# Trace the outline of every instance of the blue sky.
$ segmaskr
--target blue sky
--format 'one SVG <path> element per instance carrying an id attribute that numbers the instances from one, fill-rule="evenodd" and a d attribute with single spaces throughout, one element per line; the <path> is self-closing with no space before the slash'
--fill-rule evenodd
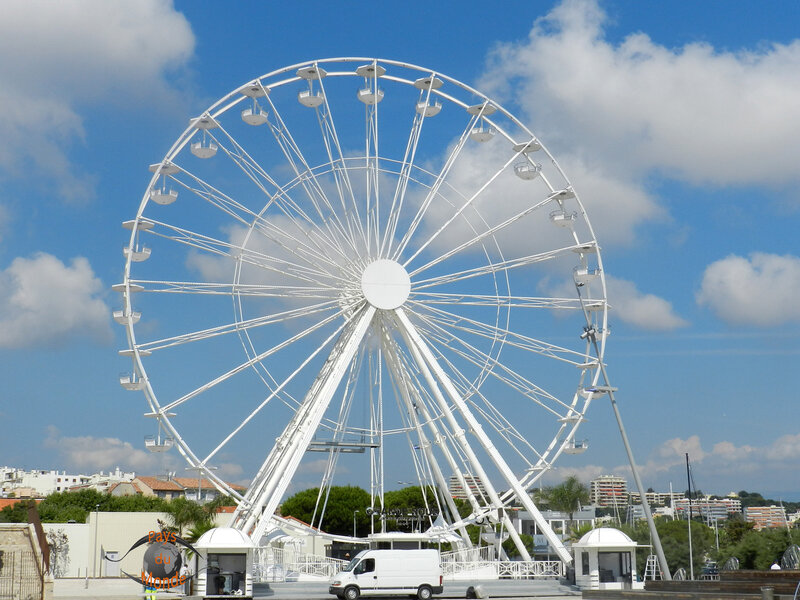
<path id="1" fill-rule="evenodd" d="M 645 485 L 660 490 L 685 488 L 684 452 L 692 459 L 696 484 L 705 491 L 755 490 L 785 499 L 800 499 L 798 395 L 791 373 L 798 359 L 796 340 L 800 330 L 800 246 L 794 237 L 800 217 L 800 75 L 800 44 L 796 30 L 800 9 L 795 2 L 509 2 L 487 9 L 484 3 L 370 3 L 162 2 L 151 0 L 132 3 L 82 2 L 4 2 L 0 8 L 0 56 L 15 58 L 0 62 L 0 358 L 0 465 L 90 471 L 118 466 L 152 474 L 165 465 L 144 451 L 141 437 L 151 432 L 140 396 L 120 389 L 117 374 L 130 368 L 116 351 L 126 346 L 125 333 L 109 316 L 120 300 L 109 288 L 121 280 L 126 233 L 119 225 L 134 216 L 150 177 L 146 165 L 159 161 L 192 118 L 218 98 L 262 74 L 292 63 L 333 56 L 374 56 L 428 66 L 484 91 L 514 113 L 547 144 L 582 197 L 602 249 L 612 311 L 607 363 Z M 581 434 L 590 440 L 589 452 L 559 461 L 553 482 L 574 471 L 585 480 L 604 473 L 627 473 L 624 454 L 609 406 L 600 399 L 593 404 Z M 232 480 L 246 480 L 261 458 L 231 452 L 219 471 Z M 398 461 L 389 480 L 407 481 L 414 474 Z M 363 471 L 354 465 L 349 471 L 352 482 L 364 484 Z M 316 483 L 312 464 L 296 485 Z M 174 370 L 204 367 L 202 358 Z M 176 456 L 163 463 L 181 469 Z"/>

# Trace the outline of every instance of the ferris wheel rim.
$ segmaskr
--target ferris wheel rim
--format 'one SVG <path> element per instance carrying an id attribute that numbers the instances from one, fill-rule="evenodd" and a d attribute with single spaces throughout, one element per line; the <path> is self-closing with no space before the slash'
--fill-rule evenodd
<path id="1" fill-rule="evenodd" d="M 483 98 L 483 102 L 491 104 L 518 127 L 529 133 L 532 139 L 539 140 L 526 126 L 508 111 L 493 100 L 467 85 L 436 71 L 401 62 L 374 58 L 348 57 L 323 59 L 299 63 L 273 71 L 253 80 L 249 83 L 259 82 L 261 86 L 264 79 L 311 65 L 320 65 L 340 62 L 353 63 L 366 61 L 407 68 L 432 75 Z M 155 391 L 145 375 L 145 396 L 152 413 L 159 415 L 159 420 L 174 437 L 179 450 L 186 460 L 194 467 L 203 469 L 216 486 L 240 499 L 240 495 L 224 481 L 211 472 L 203 460 L 196 456 L 170 420 L 170 414 L 162 412 L 166 405 L 160 404 Z M 169 165 L 190 141 L 196 130 L 196 126 L 190 125 L 178 139 L 159 164 L 163 166 L 156 169 L 140 205 L 131 234 L 130 249 L 134 247 L 134 237 L 141 224 L 148 221 L 142 214 L 149 201 L 148 194 L 158 180 L 164 165 Z M 577 193 L 573 196 L 580 209 L 591 236 L 591 243 L 595 245 L 600 278 L 601 299 L 593 298 L 603 303 L 601 324 L 603 329 L 607 328 L 605 276 L 602 266 L 602 261 L 594 232 Z M 234 101 L 233 97 L 241 92 L 244 85 L 235 89 L 212 105 L 204 113 L 216 119 L 244 100 L 240 97 Z M 133 353 L 134 367 L 141 375 L 147 373 L 136 339 L 133 322 L 128 322 L 126 328 L 130 348 Z M 132 260 L 129 251 L 125 266 L 125 311 L 132 312 L 131 286 L 136 284 L 131 275 Z M 544 454 L 553 457 L 547 462 L 551 464 L 561 454 L 580 423 L 576 422 L 560 444 L 560 448 L 555 449 L 557 435 Z M 569 180 L 550 152 L 540 143 L 542 149 L 557 171 L 570 187 Z M 596 361 L 603 361 L 606 337 L 600 337 L 600 349 Z M 286 85 L 299 81 L 299 77 L 291 77 L 276 83 L 274 87 Z M 453 103 L 466 107 L 466 103 L 448 96 Z M 597 384 L 598 374 L 595 369 L 590 385 Z M 353 76 L 348 72 L 331 74 L 338 76 Z M 403 80 L 402 83 L 411 84 L 410 80 Z M 562 430 L 570 428 L 564 423 Z M 504 273 L 508 275 L 507 268 Z"/>

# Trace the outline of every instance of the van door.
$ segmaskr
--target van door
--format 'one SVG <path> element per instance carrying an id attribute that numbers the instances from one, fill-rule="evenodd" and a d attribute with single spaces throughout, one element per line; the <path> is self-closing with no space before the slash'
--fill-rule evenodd
<path id="1" fill-rule="evenodd" d="M 374 590 L 377 586 L 377 575 L 375 567 L 375 558 L 364 558 L 356 566 L 353 571 L 357 584 L 361 590 Z"/>

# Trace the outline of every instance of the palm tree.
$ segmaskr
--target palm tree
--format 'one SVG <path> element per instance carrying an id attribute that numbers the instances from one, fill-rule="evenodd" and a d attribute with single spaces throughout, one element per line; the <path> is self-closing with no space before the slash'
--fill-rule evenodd
<path id="1" fill-rule="evenodd" d="M 572 526 L 574 519 L 574 513 L 580 510 L 581 505 L 589 503 L 589 493 L 588 488 L 573 475 L 569 477 L 559 485 L 545 488 L 541 494 L 545 502 L 551 509 L 567 513 L 569 517 L 568 527 Z"/>
<path id="2" fill-rule="evenodd" d="M 172 499 L 167 505 L 165 510 L 173 527 L 177 529 L 178 535 L 182 537 L 184 527 L 207 520 L 207 516 L 203 507 L 195 502 L 182 497 L 178 497 Z"/>

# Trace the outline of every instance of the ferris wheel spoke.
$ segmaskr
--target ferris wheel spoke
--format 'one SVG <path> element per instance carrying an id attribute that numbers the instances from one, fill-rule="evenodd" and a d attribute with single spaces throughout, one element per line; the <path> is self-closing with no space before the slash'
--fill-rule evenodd
<path id="1" fill-rule="evenodd" d="M 333 206 L 319 181 L 314 171 L 308 163 L 276 106 L 268 94 L 266 98 L 276 122 L 266 121 L 268 126 L 285 159 L 307 196 L 320 220 L 325 224 L 332 240 L 343 239 L 347 241 L 347 245 L 355 251 L 357 250 L 355 239 L 350 228 L 346 227 L 339 217 L 339 211 Z M 294 202 L 291 203 L 294 209 L 302 212 L 301 208 Z M 331 215 L 332 223 L 326 215 Z M 306 217 L 313 224 L 313 219 Z M 322 205 L 326 206 L 324 211 Z"/>
<path id="2" fill-rule="evenodd" d="M 442 345 L 468 362 L 483 369 L 490 365 L 486 373 L 510 387 L 516 390 L 558 418 L 563 418 L 565 415 L 549 405 L 551 403 L 567 412 L 571 411 L 572 407 L 554 395 L 533 383 L 500 361 L 498 357 L 493 357 L 470 344 L 459 336 L 455 336 L 432 320 L 423 317 L 423 321 L 429 325 L 443 337 L 440 341 Z"/>
<path id="3" fill-rule="evenodd" d="M 365 202 L 366 242 L 370 256 L 378 256 L 380 251 L 380 242 L 379 238 L 380 226 L 380 221 L 379 140 L 379 94 L 383 94 L 378 87 L 377 63 L 373 62 L 376 76 L 365 78 L 370 92 L 376 100 L 374 102 L 365 104 L 365 157 L 366 161 Z"/>
<path id="4" fill-rule="evenodd" d="M 288 322 L 294 319 L 306 318 L 324 313 L 340 307 L 338 299 L 310 306 L 306 306 L 242 321 L 237 321 L 211 328 L 185 333 L 178 335 L 149 341 L 138 345 L 137 349 L 152 352 L 176 346 L 205 340 L 233 333 L 252 330 L 268 325 Z"/>
<path id="5" fill-rule="evenodd" d="M 473 203 L 475 199 L 479 196 L 516 160 L 519 154 L 515 153 L 504 165 L 493 173 L 482 186 L 480 186 L 476 192 L 465 201 L 463 205 L 430 236 L 414 252 L 403 264 L 406 267 L 426 248 Z"/>
<path id="6" fill-rule="evenodd" d="M 389 215 L 380 248 L 380 256 L 388 256 L 392 254 L 392 246 L 402 211 L 406 193 L 414 164 L 423 126 L 426 116 L 424 111 L 415 111 L 397 183 L 389 211 Z M 426 90 L 420 90 L 418 104 L 424 100 L 425 104 L 429 103 L 431 89 L 429 86 Z"/>
<path id="7" fill-rule="evenodd" d="M 291 221 L 296 231 L 304 231 L 304 222 L 322 241 L 321 247 L 311 234 L 307 236 L 309 241 L 316 246 L 316 250 L 308 246 L 307 241 L 300 239 L 296 239 L 297 247 L 304 248 L 323 262 L 329 262 L 328 253 L 333 249 L 346 258 L 346 254 L 341 248 L 336 237 L 327 236 L 315 221 L 309 218 L 301 211 L 292 211 L 287 208 L 296 206 L 287 195 L 281 194 L 271 196 L 267 194 L 268 202 L 259 214 L 253 211 L 222 192 L 215 187 L 192 172 L 181 168 L 181 172 L 194 182 L 195 186 L 177 177 L 172 179 L 191 193 L 197 196 L 230 217 L 246 229 L 253 224 L 267 232 L 275 232 L 275 226 L 264 217 L 264 213 L 269 207 L 274 205 L 283 215 Z M 292 236 L 285 228 L 279 229 L 283 236 Z M 297 217 L 301 215 L 302 219 L 298 221 Z"/>
<path id="8" fill-rule="evenodd" d="M 477 115 L 469 119 L 466 127 L 462 132 L 458 142 L 450 152 L 445 161 L 443 166 L 414 217 L 408 229 L 401 240 L 394 254 L 395 261 L 402 255 L 413 236 L 420 223 L 422 222 L 429 207 L 437 195 L 446 178 L 469 139 L 469 135 L 473 128 L 477 120 Z M 404 263 L 404 267 L 415 257 L 419 250 L 413 256 Z"/>
<path id="9" fill-rule="evenodd" d="M 535 308 L 553 310 L 582 310 L 580 300 L 572 298 L 560 298 L 525 296 L 502 294 L 495 295 L 489 294 L 449 293 L 418 292 L 412 289 L 409 296 L 410 300 L 426 306 L 435 305 L 507 307 L 514 308 Z"/>
<path id="10" fill-rule="evenodd" d="M 523 267 L 537 263 L 552 260 L 568 253 L 578 251 L 586 246 L 584 243 L 575 245 L 563 247 L 553 250 L 500 261 L 482 266 L 420 280 L 413 282 L 413 288 L 417 290 L 429 288 L 438 285 L 453 283 L 480 276 Z"/>
<path id="11" fill-rule="evenodd" d="M 130 283 L 141 288 L 140 292 L 149 293 L 180 293 L 200 295 L 250 296 L 254 297 L 296 299 L 306 298 L 327 300 L 331 299 L 330 288 L 325 288 L 302 286 L 206 282 L 177 281 L 130 279 Z M 348 295 L 341 299 L 346 300 L 354 297 Z"/>
<path id="12" fill-rule="evenodd" d="M 445 363 L 460 383 L 460 390 L 469 404 L 484 417 L 484 418 L 518 455 L 530 465 L 529 457 L 521 451 L 520 446 L 525 446 L 539 459 L 543 458 L 539 452 L 489 400 L 480 390 L 473 387 L 467 377 L 434 345 L 432 347 L 436 353 L 438 358 Z M 476 395 L 483 401 L 485 408 L 481 406 L 469 396 Z"/>
<path id="13" fill-rule="evenodd" d="M 355 242 L 355 232 L 351 229 L 354 223 L 364 243 L 368 249 L 368 237 L 362 222 L 349 174 L 345 161 L 344 155 L 335 125 L 332 111 L 322 78 L 317 79 L 323 98 L 322 105 L 315 109 L 319 123 L 323 141 L 331 166 L 337 189 L 345 216 L 352 214 L 353 218 L 347 218 L 347 225 Z M 353 213 L 347 207 L 348 201 Z"/>
<path id="14" fill-rule="evenodd" d="M 469 334 L 493 340 L 502 338 L 504 343 L 526 351 L 535 353 L 544 357 L 562 361 L 577 367 L 584 366 L 591 356 L 581 352 L 563 347 L 493 325 L 489 324 L 428 305 L 420 305 L 416 301 L 412 304 L 430 313 L 430 317 L 445 328 L 454 328 Z"/>
<path id="15" fill-rule="evenodd" d="M 256 355 L 203 385 L 191 391 L 165 406 L 164 411 L 172 410 L 225 381 L 260 362 L 266 358 L 310 335 L 347 313 L 349 309 L 342 309 L 313 325 L 273 346 L 267 350 Z M 274 396 L 275 391 L 270 397 Z"/>
<path id="16" fill-rule="evenodd" d="M 337 245 L 344 234 L 341 222 L 321 189 L 316 190 L 317 194 L 321 194 L 322 199 L 328 207 L 332 220 L 328 218 L 320 212 L 318 213 L 328 233 L 326 236 L 323 232 L 323 228 L 319 226 L 318 222 L 310 218 L 290 196 L 268 174 L 220 124 L 220 128 L 234 148 L 228 148 L 224 141 L 212 135 L 215 140 L 225 153 L 266 196 L 280 205 L 282 212 L 289 218 L 295 221 L 296 227 L 302 227 L 294 218 L 293 213 L 301 217 L 303 223 L 317 230 L 317 233 L 323 236 L 327 245 Z M 272 191 L 268 190 L 264 182 L 271 187 Z M 344 250 L 340 247 L 340 251 L 344 254 Z M 306 193 L 312 193 L 308 189 Z"/>
<path id="17" fill-rule="evenodd" d="M 271 392 L 254 410 L 250 412 L 236 428 L 221 441 L 215 449 L 211 451 L 204 461 L 206 462 L 219 452 L 229 442 L 240 432 L 246 427 L 248 423 L 268 405 L 270 401 L 283 391 L 294 379 L 322 350 L 330 345 L 344 330 L 348 325 L 350 321 L 344 321 L 338 326 L 334 332 L 330 335 L 312 352 L 301 363 L 297 368 L 278 385 Z M 302 409 L 302 404 L 298 404 L 297 410 Z"/>
<path id="18" fill-rule="evenodd" d="M 319 264 L 309 257 L 303 255 L 297 248 L 290 245 L 287 240 L 271 239 L 270 241 L 285 251 L 287 255 L 295 257 L 307 264 L 294 263 L 285 258 L 256 251 L 250 248 L 223 241 L 212 237 L 162 222 L 152 221 L 153 225 L 162 228 L 167 231 L 160 231 L 154 228 L 147 232 L 151 235 L 222 257 L 231 259 L 232 263 L 238 261 L 269 271 L 282 276 L 287 275 L 311 283 L 319 283 L 320 278 L 343 280 L 342 278 L 328 271 L 319 270 Z M 330 264 L 335 267 L 335 262 Z"/>
<path id="19" fill-rule="evenodd" d="M 464 242 L 458 246 L 433 259 L 409 273 L 412 277 L 440 263 L 445 260 L 465 251 L 486 239 L 493 236 L 509 226 L 517 222 L 521 219 L 549 203 L 553 202 L 555 194 L 552 194 L 545 199 L 524 209 L 513 216 Z M 442 230 L 450 223 L 449 222 L 443 226 Z M 433 235 L 431 242 L 435 237 Z"/>

